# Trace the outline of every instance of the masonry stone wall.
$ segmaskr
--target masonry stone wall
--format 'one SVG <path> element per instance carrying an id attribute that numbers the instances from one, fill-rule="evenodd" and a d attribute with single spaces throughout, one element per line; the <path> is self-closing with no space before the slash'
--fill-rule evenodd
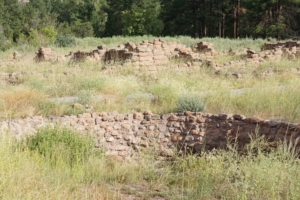
<path id="1" fill-rule="evenodd" d="M 197 43 L 193 49 L 186 46 L 182 44 L 175 42 L 167 42 L 161 39 L 155 39 L 154 41 L 150 42 L 146 40 L 141 43 L 136 44 L 130 42 L 125 44 L 119 45 L 119 47 L 115 49 L 109 49 L 103 54 L 105 59 L 101 59 L 107 64 L 111 64 L 111 66 L 103 68 L 109 72 L 116 68 L 128 65 L 132 66 L 136 69 L 146 70 L 151 72 L 155 72 L 167 66 L 172 69 L 176 71 L 190 70 L 194 66 L 201 66 L 207 59 L 211 59 L 218 54 L 214 49 L 212 43 L 202 42 Z M 186 61 L 180 64 L 172 64 L 170 61 L 175 59 L 180 59 Z M 100 49 L 104 49 L 101 45 Z"/>
<path id="2" fill-rule="evenodd" d="M 25 136 L 34 134 L 40 129 L 47 126 L 53 127 L 57 125 L 73 129 L 82 133 L 90 134 L 95 139 L 95 147 L 105 149 L 107 156 L 116 158 L 118 160 L 128 160 L 136 158 L 146 149 L 151 148 L 156 151 L 162 156 L 172 156 L 175 150 L 186 151 L 197 153 L 203 150 L 222 149 L 226 149 L 227 142 L 237 142 L 240 151 L 250 140 L 249 134 L 263 135 L 270 141 L 282 140 L 295 141 L 300 135 L 299 125 L 291 123 L 279 122 L 257 118 L 248 118 L 242 115 L 198 113 L 191 112 L 159 115 L 153 114 L 149 111 L 143 113 L 123 114 L 115 112 L 100 112 L 58 117 L 49 117 L 45 118 L 38 116 L 0 122 L 0 133 L 6 132 L 19 139 Z"/>
<path id="3" fill-rule="evenodd" d="M 192 48 L 188 47 L 185 45 L 175 42 L 167 42 L 161 39 L 155 39 L 152 41 L 145 40 L 140 43 L 134 43 L 130 42 L 118 45 L 118 47 L 109 49 L 104 44 L 89 52 L 79 51 L 71 52 L 67 55 L 63 56 L 56 53 L 49 48 L 45 48 L 43 47 L 39 48 L 34 59 L 37 62 L 49 61 L 52 62 L 60 61 L 77 62 L 85 61 L 94 62 L 101 62 L 105 65 L 104 70 L 109 72 L 119 67 L 128 66 L 132 66 L 138 70 L 144 70 L 156 73 L 155 72 L 166 66 L 171 67 L 176 71 L 190 70 L 192 66 L 200 66 L 206 63 L 206 61 L 211 59 L 218 54 L 211 43 L 203 42 L 199 42 Z M 178 65 L 170 62 L 175 59 L 180 59 L 186 61 Z M 12 60 L 16 60 L 14 54 L 11 54 Z"/>
<path id="4" fill-rule="evenodd" d="M 231 73 L 225 73 L 230 77 L 239 78 L 243 78 L 243 70 L 248 66 L 258 66 L 263 63 L 273 61 L 279 61 L 283 58 L 287 58 L 291 60 L 297 60 L 300 56 L 300 42 L 290 41 L 274 43 L 267 43 L 262 46 L 260 52 L 256 52 L 248 48 L 239 51 L 232 49 L 218 53 L 214 48 L 213 44 L 203 41 L 198 42 L 195 46 L 191 48 L 176 42 L 167 42 L 161 39 L 155 39 L 152 41 L 145 40 L 140 43 L 134 43 L 130 42 L 118 45 L 118 47 L 109 49 L 104 44 L 89 52 L 81 51 L 71 52 L 67 55 L 60 55 L 48 48 L 39 48 L 34 58 L 35 62 L 42 62 L 46 61 L 55 62 L 80 62 L 84 61 L 93 62 L 99 62 L 103 63 L 103 73 L 111 73 L 118 69 L 131 66 L 136 74 L 148 72 L 156 78 L 157 72 L 163 70 L 170 70 L 180 73 L 184 71 L 192 73 L 200 67 L 208 67 L 213 69 L 217 74 L 221 74 L 221 71 L 226 71 L 230 69 L 235 71 Z M 218 56 L 227 56 L 234 55 L 240 59 L 230 61 L 225 63 L 219 63 L 216 58 Z M 16 61 L 23 61 L 27 56 L 20 56 L 17 52 L 13 52 L 9 57 L 7 62 Z M 0 73 L 0 79 L 5 79 L 7 83 L 16 82 L 14 78 L 4 78 Z M 266 71 L 261 73 L 263 77 L 267 76 L 275 72 Z M 300 73 L 300 69 L 291 68 L 286 71 L 290 70 L 294 73 Z M 181 62 L 176 62 L 177 58 Z M 4 61 L 1 65 L 5 65 Z"/>

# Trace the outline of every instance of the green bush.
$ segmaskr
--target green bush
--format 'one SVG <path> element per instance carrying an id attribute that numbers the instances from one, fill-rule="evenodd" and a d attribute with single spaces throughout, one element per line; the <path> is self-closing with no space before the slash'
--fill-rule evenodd
<path id="1" fill-rule="evenodd" d="M 13 45 L 11 41 L 2 34 L 0 32 L 0 51 L 4 51 L 8 49 Z"/>
<path id="2" fill-rule="evenodd" d="M 46 39 L 49 44 L 53 44 L 55 41 L 58 34 L 56 29 L 52 26 L 47 26 L 43 28 L 40 31 Z"/>
<path id="3" fill-rule="evenodd" d="M 41 45 L 41 41 L 42 42 L 40 38 L 41 35 L 39 33 L 37 29 L 35 29 L 31 28 L 29 32 L 28 41 L 29 44 L 36 47 L 37 46 Z"/>
<path id="4" fill-rule="evenodd" d="M 182 96 L 184 97 L 180 97 L 177 102 L 177 107 L 176 112 L 183 112 L 188 111 L 197 112 L 201 112 L 205 110 L 205 103 L 199 98 L 195 96 Z"/>
<path id="5" fill-rule="evenodd" d="M 150 86 L 150 92 L 156 97 L 154 101 L 153 102 L 154 106 L 158 108 L 157 109 L 156 111 L 154 107 L 154 110 L 155 112 L 160 113 L 168 113 L 174 111 L 174 110 L 176 107 L 176 101 L 179 95 L 178 88 L 174 85 L 173 85 L 154 84 Z"/>
<path id="6" fill-rule="evenodd" d="M 93 98 L 94 94 L 95 94 L 93 90 L 80 90 L 78 94 L 79 99 L 78 102 L 78 103 L 83 104 L 90 104 Z"/>
<path id="7" fill-rule="evenodd" d="M 70 26 L 70 27 L 72 31 L 72 33 L 74 33 L 77 38 L 93 37 L 94 33 L 92 24 L 89 22 L 84 22 L 76 21 L 75 23 Z"/>
<path id="8" fill-rule="evenodd" d="M 71 47 L 76 45 L 76 41 L 74 37 L 70 35 L 60 34 L 59 35 L 58 34 L 56 38 L 55 45 L 58 47 Z"/>
<path id="9" fill-rule="evenodd" d="M 85 136 L 81 135 L 74 131 L 64 128 L 60 128 L 57 127 L 53 128 L 47 128 L 39 130 L 35 135 L 29 137 L 26 141 L 26 148 L 31 151 L 39 154 L 49 161 L 51 165 L 56 166 L 62 164 L 66 164 L 72 167 L 77 164 L 82 164 L 87 161 L 90 156 L 92 155 L 94 147 L 94 142 L 92 138 Z"/>

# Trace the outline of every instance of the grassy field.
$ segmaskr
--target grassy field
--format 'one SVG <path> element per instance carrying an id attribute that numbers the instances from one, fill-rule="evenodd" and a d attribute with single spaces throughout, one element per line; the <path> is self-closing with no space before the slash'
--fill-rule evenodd
<path id="1" fill-rule="evenodd" d="M 16 49 L 21 55 L 32 54 L 38 48 L 29 46 L 20 46 L 1 53 L 0 74 L 18 72 L 23 75 L 18 83 L 8 84 L 0 78 L 0 119 L 4 120 L 37 115 L 45 116 L 71 114 L 86 112 L 85 107 L 73 107 L 71 103 L 48 100 L 52 98 L 78 96 L 77 103 L 93 106 L 93 111 L 117 111 L 123 113 L 148 110 L 158 114 L 180 111 L 180 99 L 196 99 L 200 105 L 204 105 L 205 112 L 218 113 L 234 113 L 292 122 L 300 122 L 300 95 L 298 91 L 300 84 L 299 76 L 295 71 L 300 65 L 300 60 L 291 61 L 285 58 L 278 62 L 267 62 L 259 66 L 248 66 L 242 69 L 223 69 L 218 76 L 212 68 L 198 67 L 192 72 L 175 72 L 168 69 L 159 71 L 156 78 L 143 71 L 137 73 L 132 67 L 121 68 L 110 74 L 102 72 L 102 63 L 52 63 L 48 62 L 36 63 L 31 60 L 9 62 L 3 61 Z M 0 160 L 0 199 L 126 199 L 131 195 L 144 199 L 158 198 L 171 199 L 300 199 L 299 162 L 292 148 L 283 145 L 267 154 L 260 150 L 265 141 L 261 139 L 253 141 L 247 150 L 248 156 L 240 156 L 234 148 L 229 151 L 221 151 L 207 152 L 200 156 L 178 157 L 168 161 L 156 161 L 156 155 L 151 152 L 147 153 L 137 162 L 119 163 L 106 159 L 102 152 L 91 150 L 88 144 L 84 150 L 90 152 L 83 162 L 66 163 L 65 158 L 72 155 L 66 147 L 57 151 L 47 147 L 47 155 L 40 152 L 39 145 L 33 147 L 29 142 L 16 147 L 17 142 L 10 139 L 3 134 L 1 138 Z M 55 51 L 63 55 L 76 50 L 91 50 L 102 44 L 112 47 L 130 41 L 153 40 L 153 37 L 136 37 L 130 38 L 114 37 L 99 39 L 93 38 L 77 39 L 75 47 L 65 48 L 50 47 Z M 261 39 L 256 40 L 248 39 L 235 40 L 215 38 L 204 38 L 203 41 L 212 42 L 217 52 L 226 51 L 231 48 L 241 51 L 245 48 L 251 48 L 258 51 L 265 41 Z M 165 41 L 177 41 L 191 47 L 200 41 L 186 37 L 166 38 Z M 60 132 L 71 138 L 77 136 L 68 130 L 55 129 L 55 131 L 43 130 L 41 134 L 50 135 L 50 139 L 55 141 L 51 135 Z M 243 77 L 239 79 L 227 75 L 238 70 L 243 70 Z M 236 58 L 218 56 L 218 62 L 227 62 Z M 86 138 L 81 141 L 87 145 L 90 139 Z M 265 76 L 261 75 L 266 71 L 274 72 Z M 82 158 L 80 153 L 76 158 Z M 255 148 L 256 155 L 252 156 Z"/>
<path id="2" fill-rule="evenodd" d="M 0 80 L 0 115 L 2 119 L 7 118 L 24 117 L 34 115 L 53 115 L 74 114 L 86 111 L 85 109 L 72 108 L 69 103 L 48 102 L 47 98 L 75 96 L 79 97 L 78 103 L 92 105 L 95 111 L 109 111 L 116 110 L 123 112 L 141 111 L 149 109 L 156 113 L 176 112 L 178 99 L 182 96 L 196 96 L 206 104 L 206 112 L 219 113 L 223 112 L 232 113 L 240 113 L 250 116 L 260 116 L 266 118 L 276 118 L 280 116 L 283 120 L 295 121 L 299 120 L 299 96 L 296 91 L 300 84 L 298 76 L 291 69 L 295 69 L 300 65 L 300 60 L 292 61 L 285 58 L 278 62 L 267 62 L 259 66 L 248 66 L 242 69 L 225 69 L 221 71 L 220 75 L 216 75 L 214 69 L 197 67 L 193 73 L 185 72 L 177 73 L 169 69 L 161 70 L 155 79 L 148 73 L 142 71 L 136 72 L 131 66 L 116 70 L 111 74 L 105 74 L 102 70 L 103 65 L 99 63 L 87 63 L 73 64 L 60 62 L 56 63 L 35 63 L 31 60 L 25 62 L 19 61 L 0 64 L 0 72 L 20 72 L 23 76 L 20 82 L 16 84 L 8 84 Z M 102 39 L 90 38 L 77 40 L 77 46 L 70 48 L 62 48 L 52 47 L 54 51 L 58 52 L 64 55 L 73 50 L 92 50 L 102 43 L 114 47 L 127 41 L 141 41 L 145 39 L 151 41 L 153 37 L 139 37 L 129 38 L 115 37 Z M 260 39 L 256 40 L 248 39 L 235 40 L 215 38 L 202 39 L 213 43 L 217 51 L 221 52 L 230 48 L 241 50 L 247 47 L 258 50 L 265 41 Z M 170 38 L 166 37 L 166 41 L 176 41 L 191 46 L 200 41 L 186 37 Z M 239 79 L 226 76 L 229 72 L 243 71 L 243 78 Z M 232 95 L 231 89 L 254 88 L 239 95 Z M 17 47 L 21 55 L 25 53 L 34 53 L 32 47 Z M 220 56 L 215 58 L 221 63 L 234 58 Z M 15 49 L 0 53 L 0 57 L 4 58 Z M 261 75 L 266 71 L 276 71 L 266 77 Z M 95 96 L 101 96 L 106 97 L 100 101 L 96 100 Z M 285 90 L 277 90 L 276 86 L 285 87 Z M 155 96 L 155 101 L 147 96 Z"/>
<path id="3" fill-rule="evenodd" d="M 138 199 L 152 199 L 156 198 L 165 199 L 234 199 L 238 200 L 245 199 L 300 199 L 300 184 L 298 180 L 300 176 L 299 172 L 300 168 L 299 161 L 295 156 L 292 146 L 281 145 L 267 154 L 261 149 L 267 145 L 262 138 L 255 139 L 246 149 L 247 156 L 239 156 L 233 145 L 230 151 L 222 151 L 204 152 L 199 156 L 191 156 L 179 157 L 166 161 L 157 161 L 154 152 L 147 152 L 137 161 L 120 163 L 107 159 L 101 150 L 93 150 L 90 138 L 78 138 L 77 133 L 64 129 L 57 128 L 53 130 L 45 129 L 38 132 L 37 136 L 30 138 L 24 143 L 13 141 L 2 135 L 1 139 L 0 184 L 0 199 L 110 199 L 129 199 L 130 195 Z M 70 150 L 76 148 L 76 152 Z"/>
<path id="4" fill-rule="evenodd" d="M 124 43 L 129 42 L 137 43 L 143 40 L 153 41 L 155 37 L 151 36 L 141 36 L 131 37 L 113 36 L 115 37 L 103 38 L 92 38 L 76 39 L 76 45 L 72 47 L 66 48 L 59 48 L 55 46 L 48 46 L 57 52 L 66 54 L 70 51 L 74 51 L 74 49 L 81 50 L 87 50 L 96 49 L 100 45 L 105 45 L 108 47 L 112 48 Z M 261 39 L 254 39 L 250 38 L 234 40 L 226 38 L 225 39 L 221 38 L 203 38 L 201 41 L 205 41 L 213 43 L 216 50 L 221 52 L 225 50 L 226 51 L 232 48 L 238 50 L 245 48 L 251 48 L 257 51 L 260 50 L 261 45 L 268 41 Z M 169 42 L 174 41 L 184 44 L 192 48 L 200 39 L 194 39 L 190 37 L 184 36 L 178 36 L 176 37 L 163 37 L 162 39 Z M 6 55 L 11 52 L 16 51 L 27 54 L 31 52 L 34 53 L 38 48 L 28 45 L 24 44 L 24 45 L 13 48 L 7 51 L 1 57 Z"/>

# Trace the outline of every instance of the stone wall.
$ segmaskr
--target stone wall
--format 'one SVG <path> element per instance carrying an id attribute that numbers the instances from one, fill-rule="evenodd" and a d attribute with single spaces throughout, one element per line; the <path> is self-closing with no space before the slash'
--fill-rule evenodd
<path id="1" fill-rule="evenodd" d="M 145 40 L 141 43 L 136 44 L 131 42 L 119 45 L 118 48 L 112 49 L 106 49 L 106 47 L 100 46 L 97 48 L 102 52 L 94 50 L 94 54 L 87 59 L 93 61 L 93 58 L 97 58 L 101 60 L 106 64 L 110 64 L 110 66 L 103 69 L 110 71 L 120 67 L 128 65 L 133 67 L 137 69 L 147 70 L 151 72 L 155 72 L 162 68 L 166 66 L 175 70 L 180 71 L 187 70 L 196 65 L 199 66 L 206 60 L 209 59 L 219 54 L 214 50 L 212 43 L 200 42 L 192 49 L 182 44 L 175 42 L 167 42 L 161 39 L 156 39 L 151 42 Z M 180 59 L 185 61 L 184 63 L 178 64 L 171 63 L 170 61 L 176 59 Z"/>
<path id="2" fill-rule="evenodd" d="M 280 60 L 283 56 L 293 60 L 300 58 L 300 42 L 292 41 L 273 43 L 267 43 L 262 46 L 260 52 L 255 52 L 250 49 L 245 49 L 242 51 L 236 51 L 233 49 L 219 53 L 214 49 L 213 44 L 202 41 L 198 43 L 192 48 L 176 42 L 167 42 L 161 39 L 155 39 L 152 41 L 145 40 L 140 43 L 135 43 L 129 42 L 110 49 L 103 45 L 98 46 L 97 49 L 87 52 L 82 51 L 70 52 L 70 54 L 64 56 L 60 55 L 48 48 L 39 48 L 34 59 L 37 62 L 47 61 L 54 62 L 70 62 L 68 61 L 75 62 L 85 61 L 94 62 L 103 62 L 105 66 L 103 69 L 108 72 L 112 71 L 115 69 L 126 66 L 132 66 L 136 69 L 140 69 L 152 72 L 155 72 L 161 69 L 170 68 L 175 71 L 180 71 L 192 70 L 196 67 L 205 66 L 211 67 L 216 70 L 231 68 L 244 67 L 248 65 L 258 65 L 266 61 Z M 225 63 L 218 63 L 214 58 L 219 55 L 238 55 L 242 58 Z M 24 60 L 16 51 L 10 55 L 8 60 Z M 180 59 L 184 61 L 179 64 L 175 64 L 175 62 L 170 62 L 175 59 Z"/>
<path id="3" fill-rule="evenodd" d="M 300 47 L 300 42 L 294 41 L 287 41 L 285 42 L 269 43 L 265 43 L 261 48 L 262 51 L 266 50 L 270 50 L 275 49 L 281 47 L 285 48 Z"/>
<path id="4" fill-rule="evenodd" d="M 281 42 L 274 44 L 264 44 L 262 47 L 260 52 L 256 52 L 248 48 L 243 51 L 236 52 L 233 49 L 220 53 L 215 50 L 212 44 L 203 41 L 196 44 L 193 48 L 189 48 L 181 44 L 174 42 L 168 43 L 159 39 L 157 39 L 152 42 L 144 41 L 139 44 L 128 43 L 120 46 L 116 49 L 107 50 L 105 55 L 110 55 L 112 50 L 116 56 L 107 56 L 104 63 L 116 63 L 115 60 L 122 60 L 117 65 L 113 65 L 103 68 L 109 72 L 121 67 L 128 65 L 133 66 L 137 69 L 144 69 L 154 73 L 161 69 L 170 69 L 173 71 L 194 71 L 195 68 L 205 66 L 212 68 L 218 71 L 222 69 L 235 68 L 244 68 L 250 65 L 259 65 L 265 62 L 272 61 L 278 61 L 284 57 L 294 60 L 298 59 L 300 56 L 300 43 L 293 41 Z M 242 58 L 225 63 L 218 63 L 215 58 L 219 55 L 238 55 Z M 179 64 L 175 64 L 169 61 L 174 59 L 180 59 L 184 61 Z"/>
<path id="5" fill-rule="evenodd" d="M 129 42 L 124 44 L 120 44 L 117 48 L 112 48 L 110 49 L 103 45 L 98 46 L 97 49 L 87 52 L 81 51 L 71 52 L 67 55 L 64 56 L 60 55 L 48 48 L 43 47 L 39 48 L 34 59 L 37 62 L 49 61 L 52 62 L 60 61 L 75 62 L 87 61 L 92 62 L 103 62 L 106 67 L 102 68 L 107 71 L 112 71 L 117 68 L 125 66 L 132 66 L 136 69 L 140 69 L 152 72 L 155 72 L 166 66 L 173 68 L 173 70 L 178 71 L 188 70 L 193 66 L 200 66 L 208 60 L 213 59 L 214 56 L 219 55 L 211 43 L 203 42 L 199 42 L 192 48 L 188 47 L 185 45 L 175 42 L 167 42 L 161 39 L 155 39 L 152 41 L 145 40 L 140 43 L 135 43 Z M 182 59 L 184 62 L 180 64 L 175 64 L 170 61 L 176 59 Z M 11 55 L 12 61 L 15 55 Z"/>
<path id="6" fill-rule="evenodd" d="M 237 141 L 239 149 L 242 149 L 244 145 L 250 142 L 249 134 L 256 134 L 263 135 L 270 141 L 280 140 L 295 141 L 300 135 L 299 125 L 285 122 L 279 122 L 257 118 L 248 118 L 242 115 L 221 114 L 197 113 L 191 112 L 159 115 L 153 114 L 149 111 L 143 113 L 123 114 L 115 112 L 105 113 L 107 112 L 87 113 L 68 116 L 43 118 L 39 116 L 0 122 L 0 133 L 7 132 L 19 139 L 27 135 L 35 134 L 37 130 L 46 126 L 52 127 L 57 125 L 73 129 L 83 133 L 87 133 L 93 136 L 95 140 L 95 147 L 100 148 L 105 148 L 107 156 L 113 157 L 119 160 L 128 160 L 137 158 L 144 149 L 152 148 L 157 151 L 162 156 L 172 156 L 175 149 L 184 150 L 188 149 L 195 153 L 199 152 L 204 149 L 209 150 L 216 148 L 225 148 L 228 141 L 232 142 Z"/>
<path id="7" fill-rule="evenodd" d="M 60 61 L 64 60 L 65 57 L 57 54 L 57 53 L 51 50 L 51 48 L 48 48 L 40 47 L 36 53 L 35 51 L 35 54 L 34 61 L 37 62 L 49 61 L 52 62 Z"/>

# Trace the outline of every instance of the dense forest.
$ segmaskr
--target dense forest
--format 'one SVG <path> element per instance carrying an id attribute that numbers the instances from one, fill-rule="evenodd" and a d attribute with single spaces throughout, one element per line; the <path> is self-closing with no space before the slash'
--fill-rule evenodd
<path id="1" fill-rule="evenodd" d="M 5 49 L 15 44 L 29 43 L 33 45 L 37 45 L 41 44 L 45 45 L 53 43 L 59 38 L 66 40 L 71 37 L 109 37 L 117 35 L 129 36 L 138 35 L 170 36 L 183 35 L 188 35 L 195 38 L 210 37 L 221 37 L 238 38 L 249 37 L 256 38 L 260 37 L 264 38 L 269 37 L 280 39 L 295 37 L 300 34 L 300 0 L 29 0 L 0 0 L 0 49 Z"/>

